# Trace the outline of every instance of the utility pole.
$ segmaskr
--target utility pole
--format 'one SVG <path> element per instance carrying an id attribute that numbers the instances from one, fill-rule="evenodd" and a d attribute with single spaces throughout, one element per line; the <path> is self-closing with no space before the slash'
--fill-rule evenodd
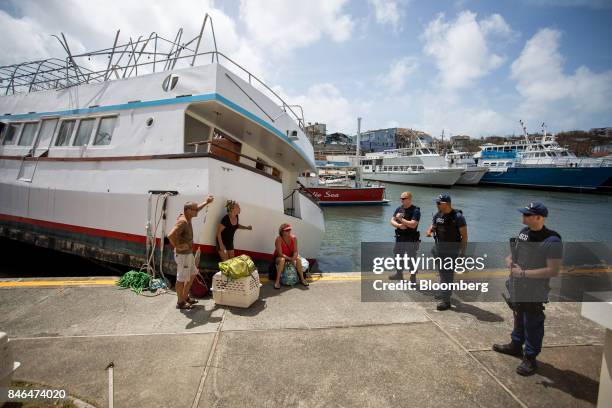
<path id="1" fill-rule="evenodd" d="M 361 122 L 362 118 L 358 116 L 357 121 L 357 131 L 356 150 L 356 156 L 359 157 L 360 155 L 360 149 L 361 129 Z"/>

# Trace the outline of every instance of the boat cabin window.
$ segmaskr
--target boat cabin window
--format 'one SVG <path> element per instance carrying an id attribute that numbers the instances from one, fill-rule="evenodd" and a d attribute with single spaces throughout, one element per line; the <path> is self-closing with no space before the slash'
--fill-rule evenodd
<path id="1" fill-rule="evenodd" d="M 41 129 L 39 133 L 38 142 L 37 146 L 48 148 L 51 140 L 55 132 L 56 127 L 58 120 L 56 119 L 47 119 L 42 121 Z"/>
<path id="2" fill-rule="evenodd" d="M 5 131 L 5 133 L 2 144 L 5 145 L 11 145 L 15 144 L 16 138 L 17 135 L 22 125 L 21 123 L 17 124 L 9 124 Z"/>
<path id="3" fill-rule="evenodd" d="M 83 119 L 79 121 L 78 129 L 72 146 L 82 146 L 87 145 L 90 139 L 94 126 L 96 119 Z"/>
<path id="4" fill-rule="evenodd" d="M 561 151 L 561 156 L 568 156 L 568 152 L 564 151 L 562 153 Z"/>
<path id="5" fill-rule="evenodd" d="M 38 128 L 38 122 L 28 122 L 30 123 L 25 123 L 18 144 L 20 146 L 31 146 L 33 143 L 37 128 Z"/>
<path id="6" fill-rule="evenodd" d="M 93 145 L 109 145 L 111 141 L 113 132 L 117 119 L 117 117 L 102 117 L 100 121 L 94 140 Z"/>
<path id="7" fill-rule="evenodd" d="M 68 146 L 74 129 L 75 128 L 76 120 L 66 120 L 61 122 L 60 128 L 58 134 L 55 144 L 55 146 Z"/>

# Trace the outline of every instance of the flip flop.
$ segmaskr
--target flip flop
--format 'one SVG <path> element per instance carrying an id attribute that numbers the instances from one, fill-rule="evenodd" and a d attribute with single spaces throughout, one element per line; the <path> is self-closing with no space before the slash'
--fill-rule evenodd
<path id="1" fill-rule="evenodd" d="M 192 305 L 195 304 L 199 303 L 199 301 L 195 299 L 191 298 L 189 298 L 185 301 L 188 303 Z"/>
<path id="2" fill-rule="evenodd" d="M 276 283 L 274 285 L 274 289 L 280 290 L 279 289 L 281 288 L 280 284 Z"/>
<path id="3" fill-rule="evenodd" d="M 304 280 L 305 281 L 301 281 L 301 284 L 306 287 L 310 286 L 309 285 L 309 284 L 308 282 Z"/>

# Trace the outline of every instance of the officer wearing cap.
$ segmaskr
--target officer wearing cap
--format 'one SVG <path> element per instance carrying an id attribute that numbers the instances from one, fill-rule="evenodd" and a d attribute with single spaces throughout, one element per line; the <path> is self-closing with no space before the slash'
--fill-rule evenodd
<path id="1" fill-rule="evenodd" d="M 443 260 L 448 257 L 455 258 L 464 253 L 468 240 L 467 223 L 461 211 L 452 208 L 451 199 L 450 195 L 444 193 L 433 199 L 439 211 L 433 216 L 432 224 L 426 232 L 426 236 L 430 237 L 433 236 L 436 243 L 436 256 Z M 440 301 L 437 306 L 437 310 L 441 311 L 450 309 L 451 305 L 450 301 L 452 293 L 450 289 L 440 291 Z M 444 268 L 446 262 L 442 262 L 439 271 L 440 283 L 452 283 L 454 279 L 454 270 Z"/>
<path id="2" fill-rule="evenodd" d="M 406 254 L 411 257 L 415 256 L 418 246 L 420 235 L 417 229 L 420 219 L 420 208 L 412 204 L 412 193 L 407 191 L 400 194 L 401 205 L 395 211 L 390 223 L 395 229 L 395 234 L 396 244 L 394 250 L 395 254 Z M 410 280 L 412 287 L 416 289 L 416 271 L 411 271 Z M 389 279 L 403 279 L 403 271 L 398 270 L 396 274 Z"/>
<path id="3" fill-rule="evenodd" d="M 561 264 L 563 251 L 561 237 L 557 232 L 549 229 L 544 225 L 548 212 L 547 208 L 541 203 L 536 202 L 518 210 L 522 213 L 522 222 L 527 226 L 520 231 L 517 238 L 511 238 L 511 254 L 506 260 L 507 264 L 510 269 L 510 275 L 506 285 L 510 293 L 509 306 L 513 309 L 514 321 L 514 328 L 511 334 L 511 342 L 507 344 L 494 344 L 493 348 L 496 352 L 524 358 L 516 370 L 518 374 L 525 376 L 534 374 L 537 369 L 536 356 L 540 353 L 544 335 L 544 303 L 548 303 L 549 284 L 550 278 L 558 275 Z"/>

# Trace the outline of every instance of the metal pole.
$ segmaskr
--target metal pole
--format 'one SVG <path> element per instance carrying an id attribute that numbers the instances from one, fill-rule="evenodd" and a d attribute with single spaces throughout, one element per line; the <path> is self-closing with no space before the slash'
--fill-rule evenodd
<path id="1" fill-rule="evenodd" d="M 360 151 L 361 131 L 361 122 L 362 118 L 358 116 L 357 121 L 358 125 L 357 126 L 357 131 L 356 150 L 356 154 L 355 154 L 358 158 L 360 155 Z"/>
<path id="2" fill-rule="evenodd" d="M 116 35 L 112 49 L 111 54 L 109 57 L 109 61 L 104 79 L 104 81 L 108 80 L 109 75 L 109 71 L 111 67 L 114 54 L 115 48 L 116 47 L 120 32 L 118 29 Z"/>
<path id="3" fill-rule="evenodd" d="M 198 38 L 192 61 L 190 65 L 194 66 L 199 49 L 202 37 L 206 22 L 208 18 L 208 13 L 206 13 Z"/>

